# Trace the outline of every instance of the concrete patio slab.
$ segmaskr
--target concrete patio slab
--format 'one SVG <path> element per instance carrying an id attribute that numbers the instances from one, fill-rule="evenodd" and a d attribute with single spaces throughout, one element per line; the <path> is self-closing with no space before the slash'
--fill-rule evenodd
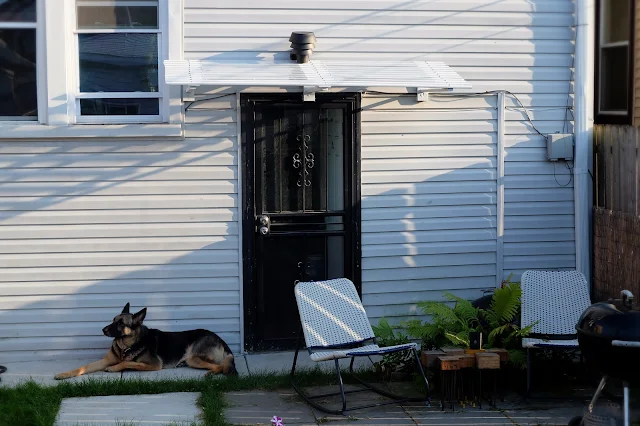
<path id="1" fill-rule="evenodd" d="M 495 409 L 456 408 L 455 412 L 440 410 L 437 406 L 431 407 L 416 405 L 399 406 L 391 405 L 349 412 L 347 416 L 329 414 L 311 408 L 292 391 L 263 392 L 252 391 L 248 392 L 234 392 L 226 395 L 228 407 L 225 411 L 225 417 L 228 423 L 234 425 L 269 425 L 271 418 L 275 415 L 282 418 L 285 425 L 328 424 L 334 426 L 363 425 L 404 425 L 437 426 L 443 425 L 462 426 L 470 426 L 519 425 L 523 426 L 554 425 L 566 425 L 575 414 L 575 408 L 566 407 L 543 410 L 509 410 L 505 412 Z M 349 394 L 349 401 L 357 404 L 385 399 L 369 393 Z M 332 408 L 338 408 L 339 398 L 330 397 L 320 401 Z M 316 387 L 308 390 L 309 394 L 320 394 L 332 390 L 327 387 Z"/>
<path id="2" fill-rule="evenodd" d="M 0 375 L 0 386 L 4 386 L 13 387 L 30 379 L 40 384 L 48 386 L 56 385 L 59 381 L 55 380 L 54 376 L 59 373 L 71 370 L 97 360 L 95 359 L 78 359 L 70 360 L 66 359 L 57 361 L 27 362 L 18 362 L 4 363 L 3 365 L 7 367 L 7 371 Z M 88 378 L 97 378 L 101 380 L 119 380 L 121 376 L 119 373 L 96 372 L 90 374 L 68 379 L 66 381 L 73 382 L 82 381 Z"/>
<path id="3" fill-rule="evenodd" d="M 507 410 L 503 413 L 516 424 L 522 426 L 535 426 L 539 425 L 550 426 L 566 426 L 571 418 L 578 415 L 582 415 L 582 411 L 581 407 L 556 407 L 545 410 Z"/>
<path id="4" fill-rule="evenodd" d="M 367 410 L 352 412 L 348 413 L 348 416 L 340 416 L 340 417 L 322 413 L 316 413 L 318 417 L 318 424 L 328 424 L 334 426 L 340 426 L 357 425 L 361 426 L 378 425 L 392 425 L 394 426 L 415 425 L 415 423 L 407 413 L 399 406 L 388 406 L 386 407 L 374 408 Z"/>
<path id="5" fill-rule="evenodd" d="M 196 379 L 203 378 L 207 372 L 207 370 L 199 369 L 195 369 L 187 367 L 181 367 L 177 368 L 169 368 L 158 371 L 122 371 L 122 379 L 165 380 Z M 249 375 L 246 361 L 243 355 L 236 355 L 235 358 L 236 368 L 240 377 Z M 213 377 L 225 377 L 221 374 Z"/>
<path id="6" fill-rule="evenodd" d="M 414 409 L 406 408 L 407 412 L 414 421 L 416 425 L 423 426 L 434 426 L 438 425 L 457 426 L 462 426 L 475 425 L 479 426 L 492 425 L 509 425 L 513 426 L 514 424 L 511 420 L 499 411 L 466 410 L 453 412 L 430 409 Z"/>
<path id="7" fill-rule="evenodd" d="M 273 373 L 290 373 L 295 351 L 287 351 L 285 352 L 280 352 L 249 354 L 246 355 L 247 366 L 250 374 Z M 335 366 L 334 361 L 315 362 L 311 360 L 306 350 L 299 352 L 296 369 L 313 369 L 317 367 L 325 371 L 335 371 Z M 360 357 L 355 359 L 354 366 L 354 370 L 373 369 L 372 365 L 368 358 L 364 357 Z M 341 369 L 348 370 L 350 359 L 340 359 Z M 376 362 L 377 358 L 372 357 L 373 361 Z"/>
<path id="8" fill-rule="evenodd" d="M 2 364 L 7 367 L 7 372 L 0 375 L 0 386 L 13 387 L 30 379 L 45 386 L 53 386 L 61 382 L 54 379 L 56 374 L 74 369 L 97 360 L 95 359 L 67 359 L 56 361 L 44 361 L 12 362 Z M 186 367 L 167 369 L 155 372 L 147 372 L 127 371 L 120 373 L 111 373 L 103 371 L 96 372 L 65 380 L 65 382 L 77 382 L 87 380 L 115 380 L 137 378 L 142 378 L 146 380 L 172 380 L 199 378 L 204 377 L 206 370 L 199 370 Z M 236 355 L 236 368 L 241 376 L 248 375 L 247 363 L 243 355 Z"/>
<path id="9" fill-rule="evenodd" d="M 169 393 L 157 395 L 136 395 L 81 398 L 71 398 L 63 400 L 54 426 L 77 426 L 87 424 L 94 426 L 112 426 L 126 424 L 152 426 L 165 426 L 173 422 L 177 424 L 189 424 L 201 420 L 201 412 L 197 405 L 198 393 Z"/>
<path id="10" fill-rule="evenodd" d="M 348 412 L 347 416 L 333 415 L 312 408 L 312 410 L 319 424 L 328 423 L 332 425 L 396 425 L 415 425 L 414 421 L 400 405 L 388 405 L 385 406 Z M 327 404 L 333 409 L 340 409 L 340 404 Z M 369 401 L 358 401 L 352 400 L 353 403 L 360 405 Z"/>
<path id="11" fill-rule="evenodd" d="M 227 423 L 235 425 L 271 425 L 271 419 L 275 416 L 282 418 L 285 425 L 317 425 L 316 420 L 308 406 L 298 398 L 294 391 L 287 390 L 272 392 L 251 391 L 241 392 L 232 392 L 225 395 L 227 406 L 225 410 L 225 416 Z"/>

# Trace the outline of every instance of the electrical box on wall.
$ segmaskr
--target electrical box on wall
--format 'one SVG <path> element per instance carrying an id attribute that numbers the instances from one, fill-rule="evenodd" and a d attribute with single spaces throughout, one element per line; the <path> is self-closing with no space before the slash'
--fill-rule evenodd
<path id="1" fill-rule="evenodd" d="M 573 134 L 558 134 L 550 134 L 546 135 L 547 147 L 547 157 L 549 161 L 555 161 L 564 160 L 566 161 L 573 160 Z"/>

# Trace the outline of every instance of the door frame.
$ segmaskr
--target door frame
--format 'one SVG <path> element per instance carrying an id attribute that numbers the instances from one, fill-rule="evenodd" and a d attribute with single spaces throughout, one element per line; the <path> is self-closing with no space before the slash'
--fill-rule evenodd
<path id="1" fill-rule="evenodd" d="M 257 270 L 255 252 L 255 230 L 254 199 L 255 168 L 253 150 L 254 104 L 260 102 L 288 103 L 304 105 L 300 93 L 274 94 L 244 94 L 240 93 L 241 135 L 241 155 L 239 171 L 242 177 L 242 238 L 243 302 L 244 334 L 243 351 L 258 351 L 260 344 L 253 325 L 257 322 L 257 304 L 255 288 Z M 324 94 L 316 94 L 316 104 L 344 104 L 346 109 L 345 143 L 351 158 L 346 162 L 345 181 L 349 180 L 350 192 L 347 198 L 345 225 L 345 253 L 352 253 L 349 265 L 353 275 L 350 277 L 361 297 L 361 261 L 362 257 L 361 240 L 361 110 L 361 95 L 357 93 L 328 93 Z"/>

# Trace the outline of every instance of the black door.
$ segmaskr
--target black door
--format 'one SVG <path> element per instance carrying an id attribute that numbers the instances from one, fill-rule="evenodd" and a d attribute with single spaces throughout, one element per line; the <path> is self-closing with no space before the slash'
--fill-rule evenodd
<path id="1" fill-rule="evenodd" d="M 315 281 L 348 276 L 358 287 L 360 282 L 359 195 L 357 149 L 357 98 L 318 98 L 316 102 L 304 102 L 283 97 L 259 98 L 242 98 L 244 171 L 243 222 L 244 300 L 246 349 L 250 351 L 292 348 L 300 328 L 300 323 L 293 290 L 298 281 Z"/>

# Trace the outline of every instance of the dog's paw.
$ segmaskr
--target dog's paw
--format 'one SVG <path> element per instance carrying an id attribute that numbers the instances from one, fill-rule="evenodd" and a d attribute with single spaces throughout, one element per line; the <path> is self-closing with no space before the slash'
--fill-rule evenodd
<path id="1" fill-rule="evenodd" d="M 104 371 L 109 372 L 119 372 L 120 370 L 115 366 L 109 366 L 111 367 L 107 367 Z"/>
<path id="2" fill-rule="evenodd" d="M 55 380 L 62 380 L 72 377 L 66 373 L 58 373 L 60 374 L 56 374 L 54 377 Z"/>

